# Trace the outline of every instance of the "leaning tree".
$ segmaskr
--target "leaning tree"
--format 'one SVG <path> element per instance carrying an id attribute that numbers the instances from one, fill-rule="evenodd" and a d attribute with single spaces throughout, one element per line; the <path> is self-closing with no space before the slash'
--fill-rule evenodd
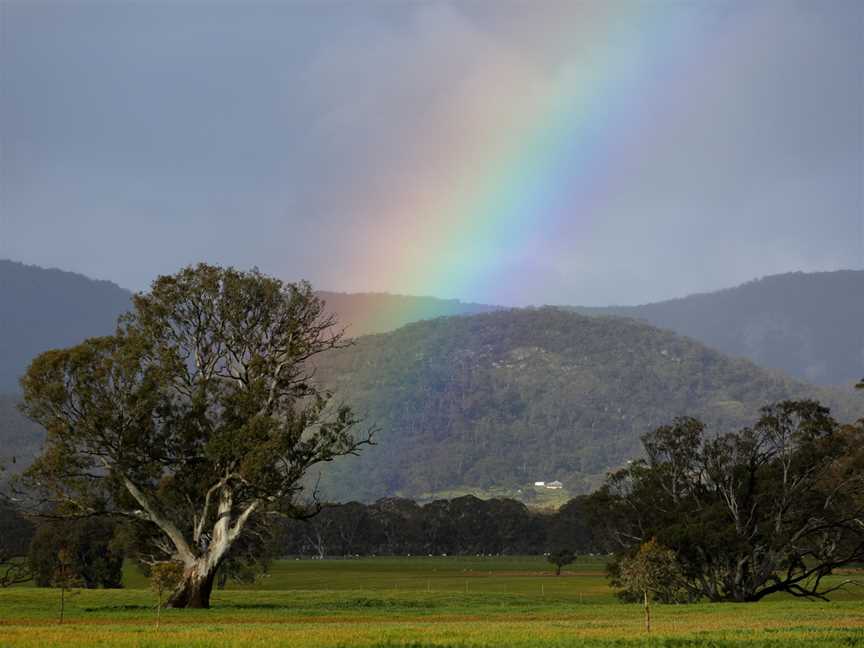
<path id="1" fill-rule="evenodd" d="M 343 345 L 342 333 L 307 283 L 284 283 L 255 271 L 244 272 L 201 264 L 155 280 L 149 293 L 134 296 L 132 310 L 121 318 L 114 336 L 90 339 L 72 348 L 46 352 L 35 359 L 22 379 L 24 412 L 48 431 L 44 452 L 26 473 L 25 483 L 66 516 L 118 515 L 137 520 L 151 531 L 149 552 L 138 553 L 155 564 L 166 559 L 181 563 L 184 573 L 167 604 L 176 607 L 208 607 L 215 574 L 251 530 L 265 526 L 274 513 L 302 514 L 307 471 L 314 465 L 357 452 L 371 440 L 371 430 L 356 434 L 358 421 L 351 410 L 314 382 L 314 356 Z"/>

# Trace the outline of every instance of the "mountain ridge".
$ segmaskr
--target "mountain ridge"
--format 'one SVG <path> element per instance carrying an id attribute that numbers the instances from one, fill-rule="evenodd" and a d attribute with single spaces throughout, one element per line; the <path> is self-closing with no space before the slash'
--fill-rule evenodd
<path id="1" fill-rule="evenodd" d="M 731 358 L 690 339 L 627 317 L 587 317 L 558 307 L 507 310 L 456 318 L 440 318 L 411 324 L 390 333 L 362 337 L 352 346 L 324 357 L 318 367 L 318 379 L 380 430 L 380 444 L 325 475 L 321 490 L 336 497 L 376 497 L 382 494 L 424 498 L 451 492 L 504 492 L 512 496 L 537 480 L 561 479 L 572 493 L 585 492 L 597 485 L 606 471 L 640 454 L 640 435 L 679 416 L 690 415 L 703 419 L 714 432 L 733 430 L 753 422 L 761 405 L 785 399 L 816 398 L 835 408 L 841 418 L 854 419 L 864 414 L 864 399 L 858 400 L 849 392 L 802 384 L 777 371 L 763 369 L 744 359 Z"/>
<path id="2" fill-rule="evenodd" d="M 796 272 L 766 276 L 734 287 L 636 306 L 585 307 L 570 306 L 566 308 L 585 315 L 616 315 L 636 318 L 696 339 L 727 354 L 752 359 L 757 365 L 781 370 L 800 379 L 823 385 L 849 385 L 864 374 L 864 270 L 839 270 L 813 273 Z"/>

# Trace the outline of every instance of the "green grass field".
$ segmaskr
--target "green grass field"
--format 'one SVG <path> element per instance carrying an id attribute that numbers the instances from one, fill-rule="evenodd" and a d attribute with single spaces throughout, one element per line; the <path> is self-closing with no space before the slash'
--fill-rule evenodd
<path id="1" fill-rule="evenodd" d="M 312 561 L 280 561 L 255 586 L 232 586 L 214 593 L 211 610 L 171 610 L 163 612 L 161 626 L 157 631 L 153 596 L 136 570 L 127 570 L 125 590 L 81 591 L 68 599 L 65 625 L 57 625 L 58 591 L 24 586 L 0 591 L 0 646 L 261 646 L 322 647 L 339 646 L 512 646 L 516 647 L 637 646 L 864 646 L 864 590 L 851 590 L 837 594 L 831 603 L 811 602 L 781 596 L 756 604 L 707 604 L 653 607 L 654 631 L 649 639 L 643 632 L 641 607 L 618 603 L 607 586 L 600 560 L 581 560 L 556 579 L 542 558 L 412 558 Z"/>

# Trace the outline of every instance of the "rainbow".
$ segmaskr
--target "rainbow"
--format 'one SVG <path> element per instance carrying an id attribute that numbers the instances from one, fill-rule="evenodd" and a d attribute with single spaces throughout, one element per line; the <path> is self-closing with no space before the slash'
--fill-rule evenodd
<path id="1" fill-rule="evenodd" d="M 356 267 L 365 269 L 361 282 L 365 290 L 487 301 L 502 270 L 542 261 L 541 230 L 546 239 L 568 220 L 581 219 L 590 227 L 586 213 L 614 190 L 610 170 L 621 144 L 634 137 L 646 126 L 639 110 L 640 96 L 652 92 L 651 82 L 660 71 L 647 69 L 646 49 L 682 34 L 687 26 L 687 13 L 662 11 L 663 3 L 632 0 L 621 3 L 598 3 L 591 11 L 593 29 L 582 50 L 591 54 L 591 60 L 556 72 L 553 77 L 539 80 L 533 71 L 492 70 L 480 75 L 470 91 L 485 94 L 483 115 L 470 114 L 475 105 L 455 94 L 452 111 L 454 128 L 444 125 L 441 137 L 451 164 L 428 181 L 408 182 L 408 189 L 386 197 L 377 206 L 386 216 L 373 226 L 373 232 Z"/>

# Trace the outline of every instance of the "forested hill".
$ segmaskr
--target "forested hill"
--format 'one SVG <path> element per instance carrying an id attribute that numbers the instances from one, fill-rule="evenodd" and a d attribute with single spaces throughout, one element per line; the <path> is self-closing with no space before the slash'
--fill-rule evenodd
<path id="1" fill-rule="evenodd" d="M 117 317 L 129 308 L 131 293 L 110 282 L 94 280 L 79 274 L 53 269 L 47 269 L 0 259 L 0 392 L 12 392 L 18 389 L 18 379 L 34 356 L 48 349 L 73 345 L 88 337 L 109 334 L 114 330 Z"/>
<path id="2" fill-rule="evenodd" d="M 504 494 L 530 499 L 532 482 L 560 480 L 571 493 L 582 492 L 595 485 L 605 472 L 640 454 L 639 435 L 680 415 L 698 416 L 718 432 L 751 423 L 761 405 L 780 399 L 814 397 L 834 407 L 841 420 L 864 416 L 864 398 L 847 393 L 809 386 L 755 366 L 747 360 L 731 359 L 688 338 L 633 320 L 615 317 L 586 317 L 556 308 L 499 311 L 468 317 L 444 318 L 412 324 L 391 333 L 360 338 L 352 347 L 332 353 L 320 362 L 318 378 L 380 429 L 376 446 L 324 470 L 321 487 L 326 496 L 344 499 L 400 495 L 409 497 L 450 496 L 466 492 Z"/>
<path id="3" fill-rule="evenodd" d="M 573 308 L 582 314 L 621 315 L 642 319 L 650 323 L 696 339 L 729 355 L 747 357 L 760 366 L 781 369 L 802 380 L 823 384 L 850 384 L 864 375 L 864 271 L 847 271 L 815 273 L 793 273 L 771 276 L 725 290 L 639 306 L 598 308 Z"/>

